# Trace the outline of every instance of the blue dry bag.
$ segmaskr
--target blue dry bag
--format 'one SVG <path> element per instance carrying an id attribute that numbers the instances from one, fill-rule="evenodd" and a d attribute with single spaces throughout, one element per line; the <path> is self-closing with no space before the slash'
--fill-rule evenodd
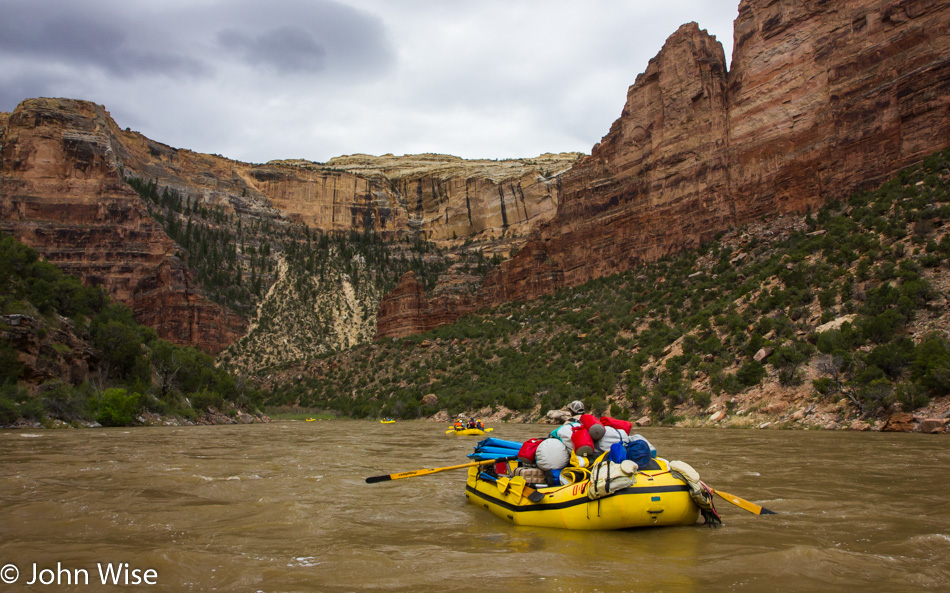
<path id="1" fill-rule="evenodd" d="M 625 446 L 623 442 L 615 442 L 610 447 L 608 455 L 609 460 L 614 463 L 620 463 L 627 459 L 627 454 Z"/>
<path id="2" fill-rule="evenodd" d="M 632 460 L 639 468 L 644 469 L 649 467 L 652 457 L 650 447 L 647 441 L 638 439 L 630 441 L 626 445 L 626 458 Z"/>

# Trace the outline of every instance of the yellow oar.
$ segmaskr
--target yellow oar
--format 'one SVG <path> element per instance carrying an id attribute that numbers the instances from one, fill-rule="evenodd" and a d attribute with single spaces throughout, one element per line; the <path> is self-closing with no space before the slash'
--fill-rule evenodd
<path id="1" fill-rule="evenodd" d="M 723 491 L 714 489 L 706 485 L 707 488 L 712 492 L 727 501 L 747 511 L 757 515 L 770 514 L 777 514 L 777 513 L 761 506 L 736 496 Z"/>
<path id="2" fill-rule="evenodd" d="M 421 476 L 451 470 L 471 467 L 490 464 L 502 461 L 509 461 L 517 457 L 503 457 L 503 458 L 484 460 L 465 464 L 429 469 L 424 469 L 370 477 L 365 479 L 366 483 L 373 483 L 391 480 Z"/>

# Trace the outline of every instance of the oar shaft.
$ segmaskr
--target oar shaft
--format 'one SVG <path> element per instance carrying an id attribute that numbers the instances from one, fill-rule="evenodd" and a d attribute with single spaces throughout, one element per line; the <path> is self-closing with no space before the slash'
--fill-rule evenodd
<path id="1" fill-rule="evenodd" d="M 422 476 L 445 471 L 465 468 L 489 464 L 501 461 L 507 461 L 513 459 L 513 457 L 504 457 L 506 458 L 491 459 L 451 466 L 429 469 L 423 469 L 378 476 L 366 478 L 366 483 L 375 483 L 383 481 Z"/>

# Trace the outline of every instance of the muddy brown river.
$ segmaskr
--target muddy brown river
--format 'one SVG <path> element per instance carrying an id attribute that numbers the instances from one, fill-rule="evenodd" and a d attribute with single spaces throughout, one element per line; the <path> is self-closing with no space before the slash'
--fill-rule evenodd
<path id="1" fill-rule="evenodd" d="M 444 426 L 435 423 L 319 421 L 236 426 L 68 430 L 0 430 L 0 591 L 137 591 L 332 592 L 363 591 L 728 592 L 889 592 L 950 591 L 950 439 L 934 435 L 798 431 L 641 429 L 665 458 L 687 461 L 713 486 L 778 511 L 778 515 L 756 516 L 717 498 L 724 525 L 714 530 L 699 525 L 609 532 L 582 532 L 513 526 L 466 502 L 464 494 L 465 469 L 366 485 L 367 476 L 464 463 L 478 437 L 446 436 Z M 551 427 L 499 424 L 491 435 L 514 441 L 545 434 Z"/>

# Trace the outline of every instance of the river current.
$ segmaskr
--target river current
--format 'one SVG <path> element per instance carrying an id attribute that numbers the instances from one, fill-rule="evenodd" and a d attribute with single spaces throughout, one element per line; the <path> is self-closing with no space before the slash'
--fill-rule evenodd
<path id="1" fill-rule="evenodd" d="M 639 431 L 656 446 L 661 457 L 689 462 L 710 485 L 776 511 L 778 515 L 753 515 L 723 500 L 715 500 L 725 525 L 715 530 L 700 525 L 607 532 L 583 532 L 513 526 L 464 500 L 465 469 L 367 485 L 366 476 L 461 464 L 479 438 L 445 435 L 446 426 L 427 422 L 316 421 L 249 425 L 108 429 L 0 431 L 0 591 L 96 591 L 101 590 L 279 592 L 413 591 L 694 592 L 909 592 L 950 591 L 950 441 L 938 435 L 842 432 L 648 428 Z M 515 441 L 546 434 L 550 425 L 495 425 L 492 436 Z"/>

